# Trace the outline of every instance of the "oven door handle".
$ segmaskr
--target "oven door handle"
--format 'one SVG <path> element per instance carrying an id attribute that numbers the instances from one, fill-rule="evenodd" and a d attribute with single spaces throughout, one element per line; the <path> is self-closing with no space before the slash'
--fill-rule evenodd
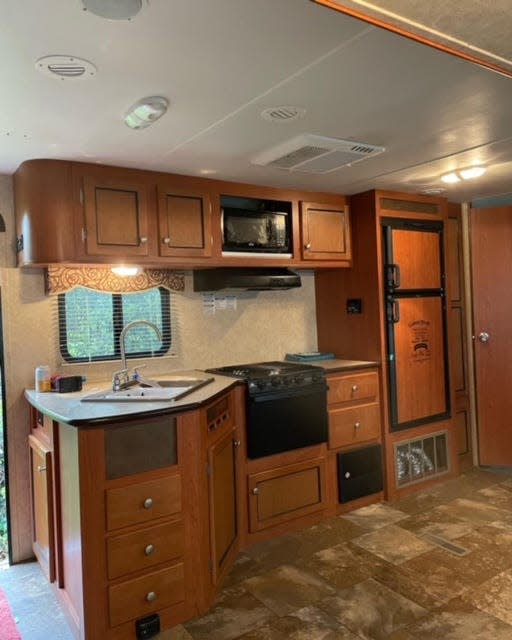
<path id="1" fill-rule="evenodd" d="M 249 401 L 257 403 L 283 399 L 301 397 L 320 392 L 327 392 L 328 388 L 326 383 L 316 383 L 298 388 L 293 388 L 273 389 L 267 392 L 258 393 L 255 395 L 249 393 Z"/>

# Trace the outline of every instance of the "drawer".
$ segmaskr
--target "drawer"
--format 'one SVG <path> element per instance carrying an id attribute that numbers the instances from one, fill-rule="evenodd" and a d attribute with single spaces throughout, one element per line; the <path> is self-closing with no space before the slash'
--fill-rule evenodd
<path id="1" fill-rule="evenodd" d="M 108 587 L 110 626 L 115 626 L 136 618 L 143 617 L 184 600 L 184 566 L 182 562 L 173 566 L 130 580 Z"/>
<path id="2" fill-rule="evenodd" d="M 350 446 L 362 442 L 379 438 L 381 434 L 380 415 L 380 406 L 377 402 L 371 404 L 361 405 L 329 411 L 329 445 L 331 449 L 346 446 Z"/>
<path id="3" fill-rule="evenodd" d="M 151 521 L 156 518 L 172 515 L 181 511 L 181 479 L 179 475 L 174 475 L 154 480 L 135 484 L 124 487 L 108 489 L 106 493 L 106 509 L 107 529 L 111 530 L 122 527 Z"/>
<path id="4" fill-rule="evenodd" d="M 379 393 L 379 380 L 378 373 L 374 371 L 349 375 L 341 377 L 328 377 L 328 405 L 344 402 L 364 401 L 369 402 L 377 400 Z"/>
<path id="5" fill-rule="evenodd" d="M 182 520 L 171 523 L 168 523 L 147 528 L 131 533 L 119 535 L 108 539 L 107 544 L 108 574 L 109 580 L 129 573 L 151 568 L 156 565 L 178 559 L 183 555 L 184 543 L 184 528 Z"/>

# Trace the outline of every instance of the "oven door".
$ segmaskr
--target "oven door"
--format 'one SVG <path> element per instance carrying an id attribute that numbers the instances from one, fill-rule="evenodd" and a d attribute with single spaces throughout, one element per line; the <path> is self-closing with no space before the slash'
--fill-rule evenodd
<path id="1" fill-rule="evenodd" d="M 247 411 L 247 454 L 249 458 L 258 458 L 321 443 L 328 441 L 327 387 L 324 382 L 297 389 L 281 390 L 249 396 Z"/>

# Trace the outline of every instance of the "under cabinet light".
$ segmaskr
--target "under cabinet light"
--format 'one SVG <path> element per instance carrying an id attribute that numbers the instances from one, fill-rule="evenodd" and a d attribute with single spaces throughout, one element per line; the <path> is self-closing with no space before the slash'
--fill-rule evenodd
<path id="1" fill-rule="evenodd" d="M 142 267 L 133 265 L 134 266 L 120 265 L 111 267 L 111 271 L 116 275 L 121 277 L 125 277 L 134 276 L 141 274 L 143 270 Z"/>

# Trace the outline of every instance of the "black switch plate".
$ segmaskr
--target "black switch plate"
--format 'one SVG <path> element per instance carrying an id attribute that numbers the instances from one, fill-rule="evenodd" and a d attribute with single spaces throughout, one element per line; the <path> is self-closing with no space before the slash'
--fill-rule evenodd
<path id="1" fill-rule="evenodd" d="M 362 312 L 362 299 L 356 298 L 358 299 L 347 299 L 346 307 L 347 313 L 352 314 L 361 314 Z"/>

